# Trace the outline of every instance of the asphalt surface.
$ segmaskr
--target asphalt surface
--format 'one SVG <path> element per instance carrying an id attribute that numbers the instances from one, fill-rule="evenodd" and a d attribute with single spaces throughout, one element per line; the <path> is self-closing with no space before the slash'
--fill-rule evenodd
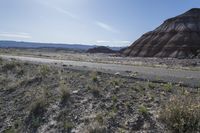
<path id="1" fill-rule="evenodd" d="M 27 62 L 38 63 L 61 65 L 69 68 L 81 70 L 94 70 L 108 73 L 112 73 L 121 75 L 126 76 L 131 76 L 135 78 L 153 81 L 156 82 L 165 82 L 180 83 L 186 86 L 196 87 L 200 87 L 200 71 L 195 71 L 185 70 L 175 69 L 159 68 L 140 66 L 131 66 L 127 65 L 113 64 L 95 63 L 78 61 L 63 60 L 59 60 L 42 58 L 30 57 L 20 56 L 0 55 L 1 58 L 6 59 L 13 59 Z"/>

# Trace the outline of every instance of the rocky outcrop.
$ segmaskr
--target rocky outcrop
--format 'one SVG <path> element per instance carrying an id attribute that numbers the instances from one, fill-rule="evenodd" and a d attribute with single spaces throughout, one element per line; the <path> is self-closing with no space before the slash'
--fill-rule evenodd
<path id="1" fill-rule="evenodd" d="M 125 50 L 123 52 L 124 55 L 129 56 L 150 57 L 164 57 L 185 58 L 189 58 L 200 57 L 200 9 L 196 8 L 193 8 L 185 13 L 173 18 L 171 18 L 167 20 L 160 26 L 154 30 L 147 33 L 137 40 L 129 47 Z"/>
<path id="2" fill-rule="evenodd" d="M 117 52 L 107 47 L 103 46 L 99 46 L 99 47 L 92 48 L 87 51 L 87 53 L 114 53 Z"/>

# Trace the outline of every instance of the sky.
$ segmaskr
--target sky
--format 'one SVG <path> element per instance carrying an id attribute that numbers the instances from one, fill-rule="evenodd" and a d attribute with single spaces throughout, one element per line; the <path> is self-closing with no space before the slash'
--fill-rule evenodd
<path id="1" fill-rule="evenodd" d="M 183 13 L 192 8 L 200 8 L 200 0 L 0 0 L 0 40 L 8 40 L 23 41 L 36 42 L 57 43 L 100 45 L 111 46 L 128 46 L 146 32 L 153 30 L 161 24 L 167 19 Z"/>

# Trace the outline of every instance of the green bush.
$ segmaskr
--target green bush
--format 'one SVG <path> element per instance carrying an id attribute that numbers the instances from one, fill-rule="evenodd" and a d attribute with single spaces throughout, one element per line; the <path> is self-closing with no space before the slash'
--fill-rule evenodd
<path id="1" fill-rule="evenodd" d="M 173 87 L 172 83 L 167 83 L 163 85 L 164 90 L 168 92 L 171 92 L 173 88 Z"/>
<path id="2" fill-rule="evenodd" d="M 143 105 L 142 105 L 138 107 L 138 111 L 143 115 L 147 115 L 148 113 L 148 109 Z"/>
<path id="3" fill-rule="evenodd" d="M 172 97 L 168 103 L 164 106 L 160 112 L 160 118 L 164 124 L 165 123 L 169 128 L 171 131 L 179 133 L 188 132 L 199 132 L 200 130 L 200 101 L 198 97 L 194 97 L 187 95 L 189 96 L 178 96 Z"/>

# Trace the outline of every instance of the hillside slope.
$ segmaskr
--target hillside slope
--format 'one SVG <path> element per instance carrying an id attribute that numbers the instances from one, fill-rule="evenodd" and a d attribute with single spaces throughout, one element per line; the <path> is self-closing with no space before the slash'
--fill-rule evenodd
<path id="1" fill-rule="evenodd" d="M 150 57 L 166 57 L 185 58 L 189 58 L 200 57 L 200 9 L 196 8 L 190 10 L 185 13 L 173 18 L 171 18 L 167 20 L 160 26 L 154 30 L 147 33 L 137 40 L 129 47 L 125 50 L 123 52 L 124 55 L 129 56 Z"/>

